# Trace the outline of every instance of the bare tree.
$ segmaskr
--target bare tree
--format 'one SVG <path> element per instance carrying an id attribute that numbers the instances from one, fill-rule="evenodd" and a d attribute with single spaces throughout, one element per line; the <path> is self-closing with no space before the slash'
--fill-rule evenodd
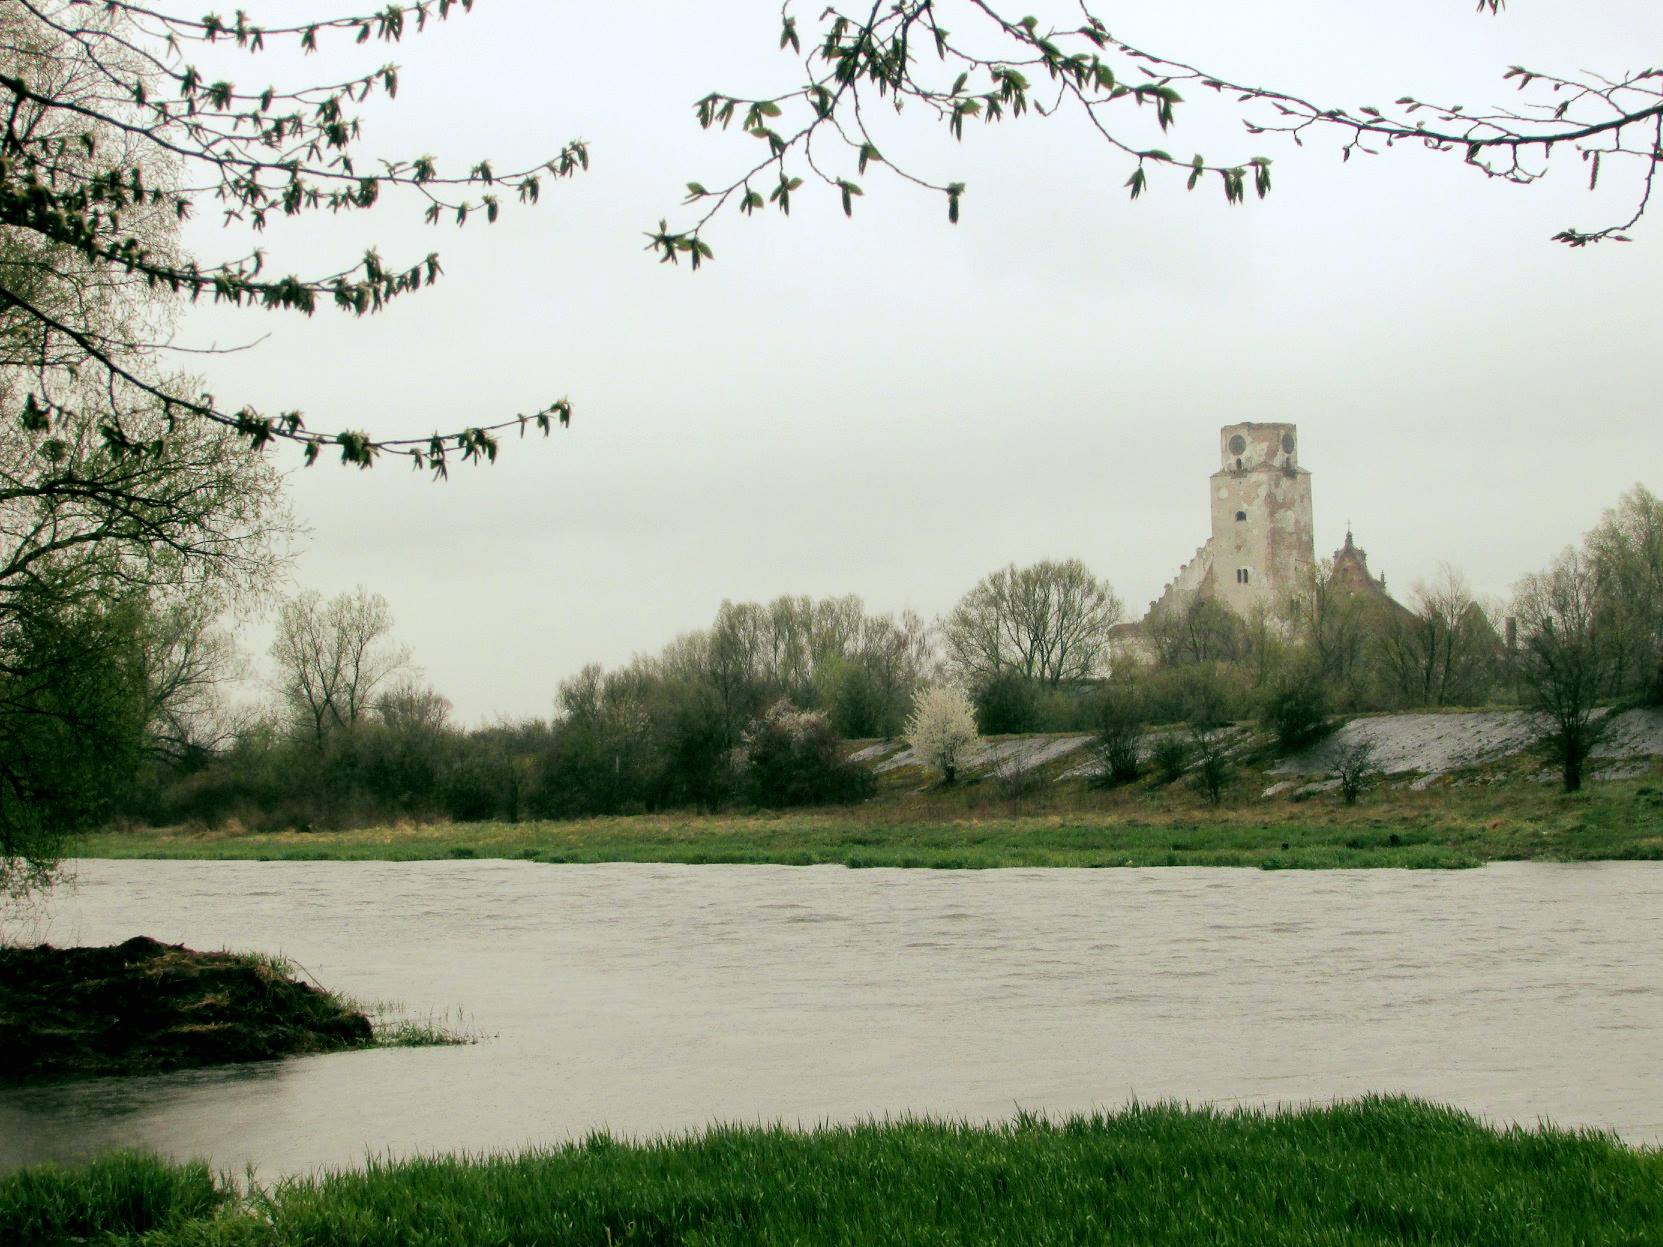
<path id="1" fill-rule="evenodd" d="M 219 624 L 217 605 L 211 598 L 196 598 L 151 605 L 143 614 L 140 637 L 146 701 L 147 743 L 153 754 L 176 761 L 213 752 L 233 741 L 247 723 L 228 709 L 225 698 L 226 687 L 243 674 L 245 663 L 231 632 Z"/>
<path id="2" fill-rule="evenodd" d="M 725 742 L 730 746 L 737 743 L 739 732 L 762 708 L 766 700 L 765 665 L 768 642 L 767 609 L 755 603 L 733 603 L 725 600 L 719 608 L 704 648 L 703 677 L 717 699 Z"/>
<path id="3" fill-rule="evenodd" d="M 1348 805 L 1354 805 L 1362 795 L 1380 779 L 1376 747 L 1372 740 L 1360 739 L 1343 750 L 1336 765 L 1335 775 L 1343 801 Z"/>
<path id="4" fill-rule="evenodd" d="M 1107 582 L 1097 579 L 1081 561 L 1074 559 L 1063 562 L 1043 561 L 1022 569 L 1012 565 L 987 575 L 963 598 L 941 625 L 948 661 L 961 680 L 976 685 L 1010 673 L 1053 686 L 1098 675 L 1108 658 L 1111 628 L 1122 619 L 1123 606 Z"/>
<path id="5" fill-rule="evenodd" d="M 1445 563 L 1434 580 L 1415 584 L 1409 610 L 1386 609 L 1379 621 L 1380 660 L 1405 703 L 1412 705 L 1470 704 L 1485 695 L 1499 652 L 1499 638 L 1483 607 L 1476 601 L 1462 574 Z"/>
<path id="6" fill-rule="evenodd" d="M 1230 752 L 1230 737 L 1227 729 L 1220 727 L 1207 728 L 1192 724 L 1190 731 L 1190 740 L 1194 755 L 1193 782 L 1197 790 L 1214 806 L 1219 805 L 1236 773 L 1236 766 Z"/>
<path id="7" fill-rule="evenodd" d="M 1652 702 L 1663 702 L 1663 500 L 1636 484 L 1586 537 L 1585 548 L 1598 593 L 1600 625 L 1611 655 L 1611 691 L 1618 696 L 1637 696 Z"/>
<path id="8" fill-rule="evenodd" d="M 1152 611 L 1145 630 L 1161 666 L 1177 666 L 1236 661 L 1248 648 L 1248 625 L 1228 607 L 1196 592 Z"/>
<path id="9" fill-rule="evenodd" d="M 1586 558 L 1567 548 L 1547 571 L 1526 577 L 1516 589 L 1513 606 L 1519 636 L 1511 656 L 1525 703 L 1547 727 L 1547 740 L 1559 762 L 1566 792 L 1581 787 L 1585 762 L 1598 736 L 1597 702 L 1607 684 L 1611 657 L 1600 631 L 1596 584 Z"/>
<path id="10" fill-rule="evenodd" d="M 281 603 L 276 636 L 271 651 L 279 666 L 278 691 L 304 732 L 321 748 L 331 731 L 352 726 L 365 717 L 374 704 L 377 691 L 393 675 L 410 667 L 410 652 L 392 641 L 392 616 L 385 598 L 361 588 L 325 601 L 317 591 L 308 591 Z"/>
<path id="11" fill-rule="evenodd" d="M 412 678 L 404 678 L 383 692 L 375 701 L 375 711 L 385 725 L 397 733 L 439 735 L 449 727 L 452 708 L 450 700 L 432 688 L 422 685 Z"/>
<path id="12" fill-rule="evenodd" d="M 1303 641 L 1322 679 L 1350 702 L 1356 702 L 1366 676 L 1373 604 L 1336 575 L 1332 560 L 1324 559 L 1312 570 L 1303 594 L 1294 604 L 1294 624 L 1297 635 Z"/>

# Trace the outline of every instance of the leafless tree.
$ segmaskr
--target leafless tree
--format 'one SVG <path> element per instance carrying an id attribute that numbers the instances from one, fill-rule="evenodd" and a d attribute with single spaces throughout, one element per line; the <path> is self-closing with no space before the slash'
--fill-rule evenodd
<path id="1" fill-rule="evenodd" d="M 1663 500 L 1638 484 L 1623 495 L 1617 506 L 1607 511 L 1599 524 L 1586 536 L 1585 549 L 1599 598 L 1599 622 L 1611 656 L 1610 691 L 1617 696 L 1637 696 L 1652 702 L 1663 702 Z"/>
<path id="2" fill-rule="evenodd" d="M 278 613 L 277 631 L 271 652 L 278 665 L 278 691 L 304 732 L 321 748 L 330 732 L 357 724 L 372 709 L 378 690 L 391 676 L 410 667 L 410 652 L 392 641 L 393 618 L 385 598 L 361 588 L 325 601 L 317 591 L 307 591 L 283 602 Z"/>
<path id="3" fill-rule="evenodd" d="M 1206 728 L 1192 724 L 1190 732 L 1190 740 L 1194 758 L 1193 782 L 1197 790 L 1214 806 L 1219 805 L 1236 773 L 1236 766 L 1230 751 L 1231 739 L 1227 728 Z"/>
<path id="4" fill-rule="evenodd" d="M 1471 704 L 1485 695 L 1499 656 L 1499 640 L 1496 629 L 1459 571 L 1443 564 L 1434 580 L 1415 584 L 1408 610 L 1385 609 L 1377 620 L 1381 662 L 1403 701 L 1410 705 Z"/>
<path id="5" fill-rule="evenodd" d="M 768 644 L 768 618 L 766 609 L 755 603 L 735 603 L 723 601 L 705 643 L 703 677 L 717 698 L 727 744 L 737 744 L 739 731 L 764 707 L 767 691 L 764 682 L 765 661 Z"/>
<path id="6" fill-rule="evenodd" d="M 1345 804 L 1352 805 L 1371 787 L 1378 781 L 1380 774 L 1378 767 L 1376 747 L 1372 741 L 1364 739 L 1350 745 L 1342 751 L 1336 766 L 1335 776 L 1339 783 L 1339 790 Z"/>
<path id="7" fill-rule="evenodd" d="M 1302 594 L 1293 604 L 1293 620 L 1297 637 L 1303 642 L 1322 679 L 1349 702 L 1355 702 L 1365 681 L 1374 604 L 1336 575 L 1332 560 L 1324 559 L 1312 570 Z"/>
<path id="8" fill-rule="evenodd" d="M 1585 556 L 1569 548 L 1544 572 L 1527 576 L 1517 587 L 1512 607 L 1519 635 L 1511 656 L 1525 703 L 1547 727 L 1547 740 L 1559 763 L 1566 792 L 1581 788 L 1584 765 L 1600 731 L 1597 703 L 1608 682 L 1612 654 L 1601 633 L 1596 582 Z"/>
<path id="9" fill-rule="evenodd" d="M 1146 623 L 1146 633 L 1159 663 L 1168 667 L 1235 661 L 1241 658 L 1248 648 L 1247 624 L 1228 607 L 1199 593 L 1191 593 L 1152 611 Z"/>
<path id="10" fill-rule="evenodd" d="M 205 754 L 228 745 L 246 725 L 246 717 L 231 712 L 224 699 L 227 686 L 244 672 L 244 662 L 230 630 L 220 625 L 214 600 L 197 598 L 152 605 L 144 612 L 140 645 L 144 670 L 148 746 L 152 752 L 172 761 Z"/>
<path id="11" fill-rule="evenodd" d="M 1081 561 L 1074 559 L 1063 562 L 1043 561 L 1021 569 L 1013 564 L 984 577 L 959 603 L 941 625 L 948 663 L 963 682 L 975 685 L 1010 674 L 1053 686 L 1092 677 L 1101 671 L 1108 657 L 1111 630 L 1122 618 L 1123 606 L 1107 582 L 1097 579 Z"/>
<path id="12" fill-rule="evenodd" d="M 399 681 L 375 699 L 375 710 L 381 721 L 394 731 L 414 735 L 439 735 L 449 728 L 452 704 L 448 698 L 410 677 Z"/>

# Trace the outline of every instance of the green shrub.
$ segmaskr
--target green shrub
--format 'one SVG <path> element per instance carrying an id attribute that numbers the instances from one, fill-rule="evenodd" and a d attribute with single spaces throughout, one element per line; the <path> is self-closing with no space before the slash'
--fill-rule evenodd
<path id="1" fill-rule="evenodd" d="M 1329 730 L 1330 702 L 1325 685 L 1313 672 L 1294 672 L 1279 682 L 1266 697 L 1261 708 L 1261 723 L 1275 738 L 1278 750 L 1285 754 L 1306 748 Z"/>
<path id="2" fill-rule="evenodd" d="M 1208 730 L 1192 729 L 1191 742 L 1196 759 L 1193 781 L 1197 790 L 1213 805 L 1219 805 L 1230 781 L 1234 778 L 1236 767 L 1228 752 L 1228 741 L 1224 731 L 1217 729 Z"/>
<path id="3" fill-rule="evenodd" d="M 791 702 L 782 698 L 751 724 L 741 742 L 744 793 L 751 803 L 769 809 L 861 800 L 870 794 L 876 781 L 868 770 L 843 758 L 839 741 L 824 713 L 798 710 Z"/>
<path id="4" fill-rule="evenodd" d="M 1192 745 L 1190 740 L 1178 732 L 1165 732 L 1154 740 L 1150 753 L 1150 760 L 1154 767 L 1158 782 L 1164 785 L 1172 784 L 1182 777 L 1189 766 L 1192 756 Z"/>
<path id="5" fill-rule="evenodd" d="M 972 692 L 979 732 L 984 735 L 1018 734 L 1039 730 L 1039 691 L 1034 681 L 1016 672 L 1006 671 L 984 680 Z"/>
<path id="6" fill-rule="evenodd" d="M 1376 762 L 1375 747 L 1371 741 L 1362 740 L 1353 744 L 1343 751 L 1336 768 L 1341 794 L 1345 804 L 1353 805 L 1366 790 L 1378 782 L 1380 775 Z"/>
<path id="7" fill-rule="evenodd" d="M 1142 680 L 1147 721 L 1153 723 L 1185 722 L 1205 729 L 1244 717 L 1251 712 L 1253 702 L 1248 671 L 1239 666 L 1216 663 L 1204 663 L 1155 670 Z"/>
<path id="8" fill-rule="evenodd" d="M 1100 692 L 1093 705 L 1095 734 L 1094 751 L 1097 768 L 1092 782 L 1100 787 L 1134 782 L 1140 775 L 1139 739 L 1144 723 L 1142 698 L 1138 689 L 1123 681 L 1108 685 Z"/>

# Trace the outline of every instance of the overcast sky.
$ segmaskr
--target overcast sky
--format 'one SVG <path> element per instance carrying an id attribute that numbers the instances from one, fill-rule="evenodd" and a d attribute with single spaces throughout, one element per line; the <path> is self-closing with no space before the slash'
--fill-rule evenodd
<path id="1" fill-rule="evenodd" d="M 1455 564 L 1481 592 L 1499 595 L 1582 533 L 1637 480 L 1663 490 L 1663 433 L 1655 396 L 1663 211 L 1627 244 L 1573 252 L 1548 240 L 1560 227 L 1605 225 L 1634 187 L 1610 171 L 1592 196 L 1574 159 L 1529 189 L 1487 181 L 1454 159 L 1407 149 L 1342 166 L 1335 145 L 1249 137 L 1216 105 L 1185 106 L 1164 146 L 1183 156 L 1274 158 L 1274 193 L 1240 208 L 1167 177 L 1135 205 L 1121 186 L 1131 169 L 1069 117 L 967 129 L 965 143 L 903 127 L 885 145 L 933 180 L 967 182 L 962 224 L 948 225 L 943 202 L 870 169 L 853 221 L 806 184 L 789 219 L 731 217 L 707 234 L 718 258 L 697 275 L 655 265 L 641 231 L 677 211 L 684 182 L 722 183 L 755 157 L 755 139 L 699 132 L 689 105 L 712 88 L 752 97 L 792 86 L 800 76 L 777 49 L 777 0 L 480 1 L 472 15 L 392 51 L 341 44 L 298 67 L 319 82 L 395 59 L 403 67 L 397 104 L 368 106 L 366 151 L 512 166 L 549 156 L 573 136 L 591 143 L 593 169 L 491 227 L 425 228 L 416 202 L 390 198 L 367 217 L 277 225 L 263 240 L 276 267 L 333 272 L 373 243 L 393 262 L 441 251 L 446 279 L 374 320 L 200 311 L 185 320 L 187 341 L 262 344 L 202 368 L 223 404 L 305 410 L 310 427 L 411 435 L 487 422 L 568 395 L 574 426 L 437 485 L 395 462 L 365 473 L 324 464 L 292 475 L 293 506 L 309 529 L 292 567 L 293 584 L 333 593 L 362 584 L 385 595 L 427 678 L 467 721 L 548 713 L 559 681 L 590 660 L 612 665 L 708 622 L 721 600 L 857 593 L 874 609 L 941 614 L 982 574 L 1006 563 L 1079 556 L 1140 611 L 1205 537 L 1218 425 L 1246 419 L 1296 421 L 1313 486 L 1318 555 L 1339 546 L 1348 522 L 1394 590 Z M 1474 15 L 1470 0 L 1401 0 L 1390 6 L 1315 0 L 1128 0 L 1098 10 L 1118 35 L 1164 53 L 1348 107 L 1414 95 L 1477 106 L 1508 99 L 1507 65 L 1617 73 L 1658 47 L 1663 18 L 1654 0 L 1579 5 L 1513 0 L 1502 18 Z M 237 242 L 205 219 L 189 235 L 200 257 L 229 255 Z M 239 86 L 286 78 L 289 62 L 271 56 L 237 70 Z"/>

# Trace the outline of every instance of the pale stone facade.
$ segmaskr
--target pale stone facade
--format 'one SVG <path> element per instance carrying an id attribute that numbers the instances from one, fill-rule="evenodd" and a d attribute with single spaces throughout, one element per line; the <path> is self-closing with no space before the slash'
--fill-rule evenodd
<path id="1" fill-rule="evenodd" d="M 1211 537 L 1168 585 L 1150 610 L 1171 606 L 1197 594 L 1222 602 L 1245 619 L 1261 611 L 1280 616 L 1303 591 L 1315 566 L 1310 473 L 1298 465 L 1298 427 L 1290 423 L 1239 423 L 1220 429 L 1221 468 L 1210 479 Z"/>

